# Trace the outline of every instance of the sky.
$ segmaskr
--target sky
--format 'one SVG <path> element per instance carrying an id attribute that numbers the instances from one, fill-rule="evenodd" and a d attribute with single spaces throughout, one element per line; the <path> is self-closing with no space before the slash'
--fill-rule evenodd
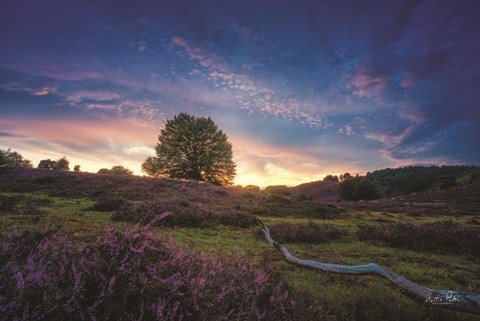
<path id="1" fill-rule="evenodd" d="M 71 167 L 80 163 L 82 171 L 96 172 L 100 168 L 122 165 L 141 175 L 140 166 L 143 160 L 153 155 L 158 136 L 166 121 L 182 111 L 197 116 L 210 116 L 232 143 L 237 172 L 235 184 L 264 186 L 284 184 L 290 186 L 321 179 L 327 174 L 364 173 L 381 168 L 420 164 L 480 164 L 480 1 L 449 1 L 402 1 L 212 0 L 3 0 L 0 6 L 0 148 L 12 148 L 37 165 L 41 159 L 68 157 Z"/>

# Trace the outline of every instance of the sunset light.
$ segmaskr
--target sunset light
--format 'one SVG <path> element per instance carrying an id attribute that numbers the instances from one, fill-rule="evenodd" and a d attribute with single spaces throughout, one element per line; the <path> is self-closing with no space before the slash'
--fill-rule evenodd
<path id="1" fill-rule="evenodd" d="M 447 1 L 441 6 L 430 0 L 411 7 L 401 1 L 391 3 L 355 2 L 260 1 L 142 1 L 131 10 L 129 3 L 121 1 L 113 9 L 107 1 L 53 1 L 32 2 L 8 1 L 2 5 L 0 35 L 0 147 L 18 150 L 36 166 L 41 159 L 65 157 L 85 171 L 95 172 L 101 168 L 122 165 L 141 176 L 141 162 L 153 154 L 158 135 L 167 120 L 183 111 L 199 117 L 210 116 L 233 144 L 233 158 L 238 167 L 235 183 L 245 185 L 297 184 L 321 179 L 328 174 L 348 172 L 361 174 L 375 169 L 415 164 L 478 164 L 480 160 L 480 139 L 478 49 L 480 38 L 475 10 L 451 9 Z"/>

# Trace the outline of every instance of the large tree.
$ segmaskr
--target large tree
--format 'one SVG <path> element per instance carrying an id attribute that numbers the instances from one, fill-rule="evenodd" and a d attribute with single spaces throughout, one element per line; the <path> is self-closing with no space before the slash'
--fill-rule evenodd
<path id="1" fill-rule="evenodd" d="M 227 135 L 220 131 L 211 118 L 195 117 L 182 112 L 171 120 L 167 120 L 165 127 L 161 132 L 158 138 L 158 143 L 155 148 L 156 156 L 148 158 L 142 165 L 142 170 L 151 176 L 164 176 L 172 178 L 189 179 L 208 182 L 220 185 L 231 185 L 236 172 L 233 158 L 232 146 L 228 141 Z"/>

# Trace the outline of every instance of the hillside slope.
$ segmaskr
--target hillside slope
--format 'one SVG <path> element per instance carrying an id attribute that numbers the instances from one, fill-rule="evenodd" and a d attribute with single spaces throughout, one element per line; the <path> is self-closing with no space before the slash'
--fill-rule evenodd
<path id="1" fill-rule="evenodd" d="M 339 189 L 339 183 L 331 181 L 316 181 L 314 182 L 306 183 L 296 186 L 292 188 L 293 192 L 297 194 L 304 194 L 312 197 L 314 200 L 324 202 L 336 202 L 340 198 Z"/>

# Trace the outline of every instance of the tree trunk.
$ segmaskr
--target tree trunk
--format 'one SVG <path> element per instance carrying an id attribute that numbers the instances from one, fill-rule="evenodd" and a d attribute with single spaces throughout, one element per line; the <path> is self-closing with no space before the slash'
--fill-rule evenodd
<path id="1" fill-rule="evenodd" d="M 426 288 L 388 270 L 376 264 L 372 263 L 365 265 L 360 265 L 352 266 L 322 263 L 316 261 L 301 259 L 292 255 L 289 250 L 271 238 L 270 232 L 268 228 L 263 222 L 258 220 L 263 227 L 263 232 L 266 240 L 282 253 L 289 262 L 323 271 L 341 274 L 360 275 L 368 275 L 377 274 L 387 279 L 396 285 L 417 298 L 423 300 L 425 304 L 438 306 L 449 309 L 459 311 L 480 314 L 480 295 L 466 292 L 453 291 L 447 290 L 437 290 Z"/>

